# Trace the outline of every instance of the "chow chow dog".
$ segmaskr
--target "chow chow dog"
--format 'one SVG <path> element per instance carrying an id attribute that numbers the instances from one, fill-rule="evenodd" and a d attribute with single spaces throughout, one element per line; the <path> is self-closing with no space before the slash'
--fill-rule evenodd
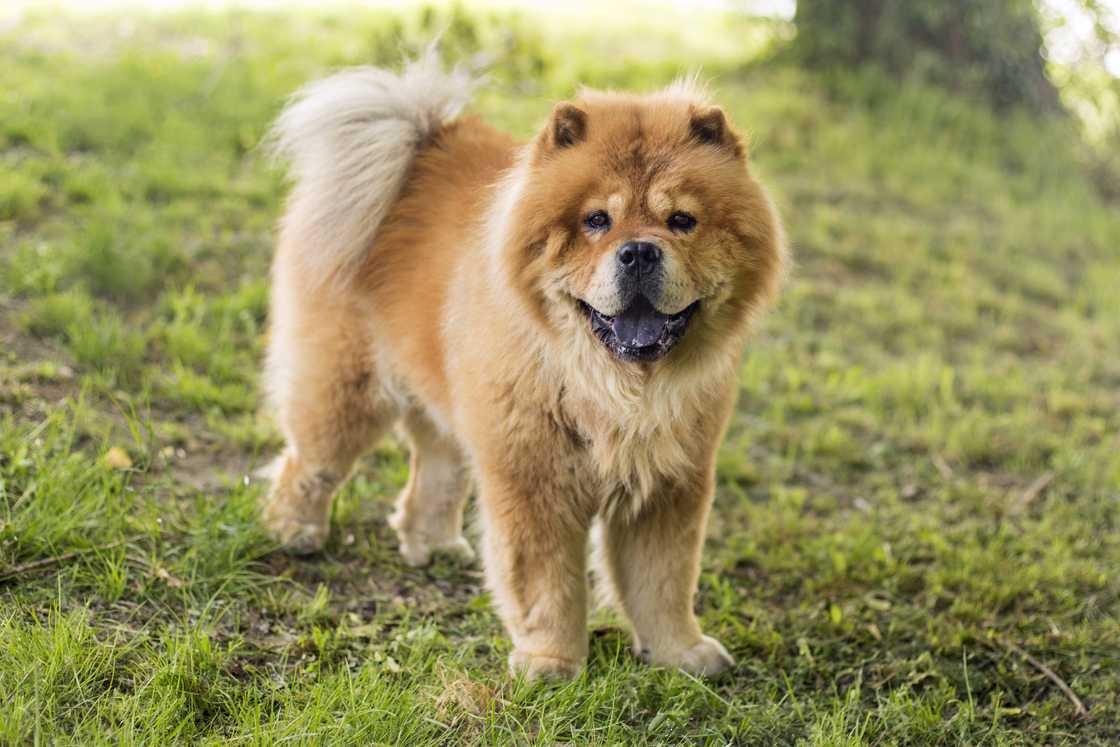
<path id="1" fill-rule="evenodd" d="M 486 580 L 512 641 L 510 668 L 529 677 L 577 674 L 588 655 L 589 555 L 610 598 L 632 626 L 635 653 L 649 663 L 711 676 L 734 664 L 724 645 L 702 633 L 694 611 L 702 542 L 713 493 L 716 451 L 736 399 L 738 366 L 752 322 L 776 294 L 785 258 L 782 230 L 772 202 L 750 171 L 745 141 L 695 81 L 685 80 L 648 95 L 584 90 L 572 101 L 556 104 L 541 130 L 524 143 L 472 116 L 458 116 L 474 86 L 467 74 L 445 70 L 431 51 L 398 73 L 369 68 L 346 70 L 303 88 L 282 112 L 271 135 L 276 152 L 290 164 L 293 187 L 280 227 L 273 269 L 271 329 L 264 380 L 287 445 L 275 464 L 262 519 L 267 530 L 291 551 L 315 552 L 327 539 L 331 498 L 358 459 L 394 424 L 399 424 L 411 451 L 410 475 L 391 518 L 405 562 L 423 566 L 435 552 L 474 557 L 462 533 L 464 503 L 473 484 L 477 489 Z"/>

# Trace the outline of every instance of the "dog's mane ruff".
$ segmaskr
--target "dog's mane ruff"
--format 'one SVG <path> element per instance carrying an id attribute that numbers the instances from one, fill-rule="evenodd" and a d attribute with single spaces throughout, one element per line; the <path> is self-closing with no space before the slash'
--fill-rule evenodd
<path id="1" fill-rule="evenodd" d="M 606 358 L 589 336 L 579 336 L 565 351 L 563 374 L 572 391 L 583 397 L 597 412 L 610 414 L 602 422 L 595 445 L 597 467 L 607 484 L 621 484 L 626 490 L 624 503 L 604 507 L 608 511 L 637 512 L 662 480 L 674 479 L 695 465 L 690 447 L 699 435 L 691 431 L 698 413 L 711 408 L 711 403 L 717 401 L 722 384 L 733 375 L 740 357 L 733 341 L 694 360 L 680 361 L 673 368 L 662 368 L 652 375 Z"/>
<path id="2" fill-rule="evenodd" d="M 491 266 L 492 271 L 500 274 L 500 261 L 511 231 L 514 212 L 525 191 L 526 183 L 530 177 L 529 170 L 529 161 L 532 155 L 531 146 L 521 146 L 515 154 L 513 165 L 501 177 L 495 187 L 494 197 L 487 215 L 487 230 L 483 236 L 487 259 Z"/>
<path id="3" fill-rule="evenodd" d="M 379 225 L 400 193 L 418 149 L 464 108 L 478 82 L 462 69 L 444 70 L 434 46 L 398 73 L 371 67 L 350 68 L 306 85 L 292 97 L 267 136 L 266 145 L 277 159 L 288 162 L 295 183 L 282 227 L 284 239 L 297 245 L 300 259 L 315 278 L 328 279 L 342 277 L 357 266 L 370 248 Z"/>

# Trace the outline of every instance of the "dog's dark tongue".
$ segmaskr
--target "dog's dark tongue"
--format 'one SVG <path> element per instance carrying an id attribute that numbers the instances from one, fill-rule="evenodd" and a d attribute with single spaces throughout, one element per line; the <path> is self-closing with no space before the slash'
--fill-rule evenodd
<path id="1" fill-rule="evenodd" d="M 646 347 L 657 343 L 661 336 L 669 316 L 658 313 L 644 296 L 638 295 L 628 308 L 614 317 L 611 329 L 620 343 L 629 347 Z"/>

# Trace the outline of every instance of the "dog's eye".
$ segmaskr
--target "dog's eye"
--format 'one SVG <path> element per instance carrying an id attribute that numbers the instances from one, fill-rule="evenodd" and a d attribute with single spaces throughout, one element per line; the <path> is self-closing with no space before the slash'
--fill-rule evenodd
<path id="1" fill-rule="evenodd" d="M 682 212 L 676 212 L 669 216 L 667 223 L 668 227 L 673 231 L 686 232 L 695 227 L 697 221 L 692 215 Z"/>
<path id="2" fill-rule="evenodd" d="M 584 219 L 585 226 L 594 231 L 604 230 L 610 227 L 611 221 L 609 214 L 604 211 L 596 211 L 587 215 Z"/>

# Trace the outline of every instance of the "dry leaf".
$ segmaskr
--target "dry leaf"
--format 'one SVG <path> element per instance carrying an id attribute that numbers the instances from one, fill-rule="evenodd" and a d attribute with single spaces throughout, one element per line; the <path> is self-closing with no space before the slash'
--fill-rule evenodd
<path id="1" fill-rule="evenodd" d="M 485 716 L 498 695 L 495 691 L 483 683 L 474 681 L 465 674 L 451 674 L 442 671 L 441 676 L 442 691 L 437 700 L 438 705 L 441 713 L 448 714 L 452 705 L 474 716 L 479 717 Z"/>
<path id="2" fill-rule="evenodd" d="M 169 586 L 173 588 L 180 588 L 185 584 L 182 580 L 172 575 L 164 567 L 160 567 L 155 570 L 155 575 Z"/>
<path id="3" fill-rule="evenodd" d="M 115 470 L 125 470 L 130 469 L 133 465 L 132 461 L 125 450 L 119 447 L 113 447 L 108 450 L 104 456 L 104 461 L 107 466 Z"/>
<path id="4" fill-rule="evenodd" d="M 351 613 L 351 625 L 345 626 L 340 629 L 343 634 L 351 637 L 371 639 L 377 638 L 381 630 L 381 626 L 377 622 L 362 623 L 359 617 Z"/>

